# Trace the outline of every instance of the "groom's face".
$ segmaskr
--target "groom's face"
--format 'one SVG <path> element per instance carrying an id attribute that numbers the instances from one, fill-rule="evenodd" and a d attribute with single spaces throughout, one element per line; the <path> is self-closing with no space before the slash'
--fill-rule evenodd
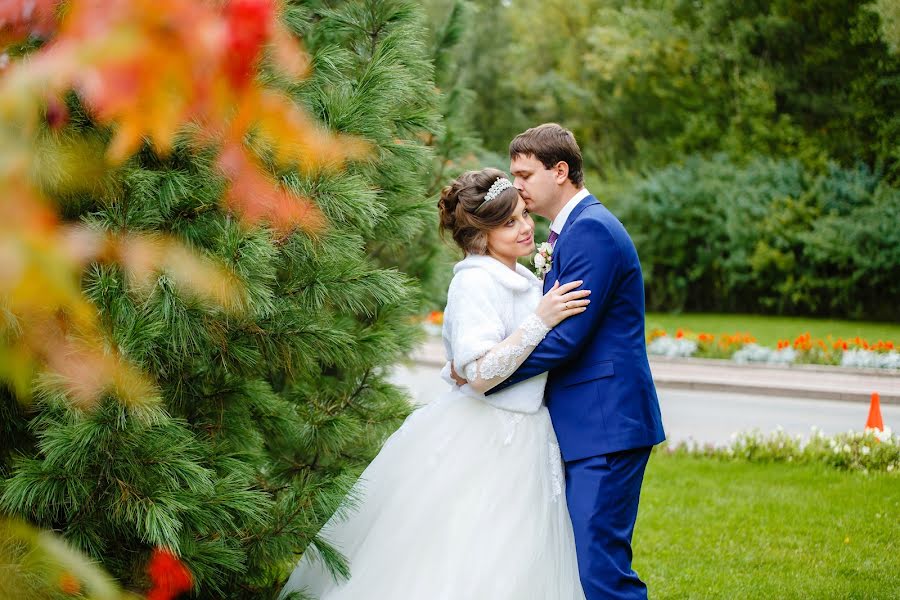
<path id="1" fill-rule="evenodd" d="M 514 178 L 514 186 L 519 192 L 527 207 L 530 212 L 544 216 L 548 215 L 550 209 L 559 193 L 556 170 L 546 168 L 534 155 L 518 155 L 511 160 L 510 171 Z"/>

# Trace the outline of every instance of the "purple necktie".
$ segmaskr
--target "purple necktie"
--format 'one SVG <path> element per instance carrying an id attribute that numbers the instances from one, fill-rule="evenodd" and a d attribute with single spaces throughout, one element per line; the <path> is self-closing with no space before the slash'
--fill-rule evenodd
<path id="1" fill-rule="evenodd" d="M 553 246 L 558 237 L 558 235 L 555 231 L 551 231 L 547 240 L 550 245 Z"/>

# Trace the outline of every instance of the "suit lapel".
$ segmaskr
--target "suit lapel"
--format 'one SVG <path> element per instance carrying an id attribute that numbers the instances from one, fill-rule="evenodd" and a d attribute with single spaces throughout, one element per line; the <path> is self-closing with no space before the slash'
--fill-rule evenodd
<path id="1" fill-rule="evenodd" d="M 559 251 L 562 245 L 565 234 L 567 228 L 571 227 L 574 222 L 587 207 L 594 204 L 599 204 L 599 201 L 592 195 L 588 195 L 577 204 L 570 214 L 554 246 L 554 251 L 550 271 L 545 275 L 543 289 L 545 295 L 552 286 L 558 275 L 560 269 L 559 265 L 561 258 Z"/>

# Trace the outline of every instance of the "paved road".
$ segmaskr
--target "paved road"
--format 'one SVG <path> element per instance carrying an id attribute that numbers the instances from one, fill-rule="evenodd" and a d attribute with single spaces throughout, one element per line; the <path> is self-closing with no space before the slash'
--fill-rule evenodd
<path id="1" fill-rule="evenodd" d="M 659 388 L 659 392 L 664 424 L 670 441 L 675 442 L 693 440 L 703 443 L 723 444 L 728 442 L 733 432 L 757 429 L 767 433 L 773 431 L 779 426 L 792 435 L 808 435 L 812 426 L 818 426 L 828 435 L 851 429 L 860 430 L 864 427 L 868 412 L 868 405 L 857 402 L 846 402 L 831 400 L 821 401 L 760 395 L 737 394 L 721 392 Z M 435 394 L 443 390 L 446 384 L 440 380 L 438 367 L 417 364 L 396 366 L 391 380 L 409 389 L 415 402 L 425 404 Z M 886 425 L 896 431 L 900 430 L 900 405 L 882 405 L 882 414 Z"/>

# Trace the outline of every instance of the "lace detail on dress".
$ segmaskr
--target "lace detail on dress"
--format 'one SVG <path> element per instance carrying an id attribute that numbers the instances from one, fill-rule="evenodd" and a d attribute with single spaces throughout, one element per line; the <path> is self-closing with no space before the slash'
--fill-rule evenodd
<path id="1" fill-rule="evenodd" d="M 478 373 L 483 380 L 488 380 L 500 377 L 506 378 L 516 370 L 518 357 L 522 356 L 530 346 L 535 346 L 541 342 L 550 330 L 537 315 L 532 313 L 521 323 L 522 335 L 520 342 L 509 346 L 504 345 L 487 353 L 478 363 Z"/>
<path id="2" fill-rule="evenodd" d="M 533 313 L 524 319 L 520 326 L 523 331 L 523 336 L 522 343 L 528 346 L 537 346 L 546 336 L 550 332 L 551 328 L 546 326 L 544 323 L 536 314 Z"/>
<path id="3" fill-rule="evenodd" d="M 554 503 L 562 493 L 563 480 L 562 461 L 560 450 L 558 444 L 553 441 L 548 441 L 551 481 L 551 496 Z"/>

